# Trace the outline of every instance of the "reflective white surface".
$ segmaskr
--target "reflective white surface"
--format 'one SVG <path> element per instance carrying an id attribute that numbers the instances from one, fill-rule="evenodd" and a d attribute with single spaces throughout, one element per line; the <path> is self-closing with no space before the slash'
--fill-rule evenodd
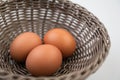
<path id="1" fill-rule="evenodd" d="M 102 23 L 104 23 L 105 26 L 110 36 L 111 40 L 111 47 L 109 55 L 106 59 L 102 66 L 99 69 L 96 73 L 90 76 L 87 80 L 120 80 L 120 0 L 72 0 L 72 2 L 79 4 L 86 8 L 96 16 L 99 18 Z"/>

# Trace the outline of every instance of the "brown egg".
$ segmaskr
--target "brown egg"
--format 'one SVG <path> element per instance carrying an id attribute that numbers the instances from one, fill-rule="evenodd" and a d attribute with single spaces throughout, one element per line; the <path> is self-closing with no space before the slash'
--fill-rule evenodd
<path id="1" fill-rule="evenodd" d="M 35 76 L 46 76 L 51 75 L 57 71 L 60 67 L 62 63 L 62 55 L 59 49 L 56 47 L 52 45 L 46 44 L 38 46 L 31 51 L 26 60 L 26 67 L 31 74 Z"/>
<path id="2" fill-rule="evenodd" d="M 74 38 L 71 33 L 70 33 L 65 29 L 59 28 L 55 28 L 50 30 L 45 34 L 44 39 L 44 43 L 49 44 L 50 44 L 54 45 L 60 49 L 63 55 L 63 57 L 67 57 L 72 55 L 75 50 L 76 46 L 76 42 Z"/>
<path id="3" fill-rule="evenodd" d="M 41 44 L 42 44 L 42 42 L 40 38 L 36 33 L 30 32 L 25 32 L 21 34 L 16 37 L 13 41 L 10 46 L 10 53 L 13 59 L 14 59 L 19 62 L 21 62 L 25 60 L 28 54 L 32 49 Z"/>

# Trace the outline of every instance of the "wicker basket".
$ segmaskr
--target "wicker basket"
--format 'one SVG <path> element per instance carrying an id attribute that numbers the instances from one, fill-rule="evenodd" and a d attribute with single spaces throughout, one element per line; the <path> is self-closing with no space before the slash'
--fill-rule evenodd
<path id="1" fill-rule="evenodd" d="M 90 12 L 85 9 L 85 8 L 66 0 L 62 1 L 63 0 L 8 0 L 4 2 L 2 1 L 0 4 L 0 80 L 82 80 L 86 79 L 89 75 L 96 71 L 101 65 L 105 59 L 108 54 L 110 46 L 110 40 L 107 32 L 103 24 Z M 60 69 L 54 74 L 52 76 L 46 77 L 34 77 L 28 72 L 23 64 L 19 64 L 13 60 L 9 54 L 9 46 L 10 44 L 16 36 L 23 32 L 24 32 L 28 31 L 37 33 L 42 39 L 44 35 L 50 28 L 59 27 L 64 28 L 71 32 L 74 36 L 76 40 L 77 44 L 76 51 L 75 49 L 74 55 L 64 60 L 62 65 Z"/>

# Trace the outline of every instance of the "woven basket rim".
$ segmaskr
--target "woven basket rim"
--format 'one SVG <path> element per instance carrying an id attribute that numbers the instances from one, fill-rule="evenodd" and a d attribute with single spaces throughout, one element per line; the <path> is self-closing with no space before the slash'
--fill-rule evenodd
<path id="1" fill-rule="evenodd" d="M 104 33 L 102 35 L 104 35 L 103 38 L 109 41 L 108 42 L 106 41 L 106 44 L 104 45 L 109 48 L 108 49 L 110 48 L 111 44 L 109 35 L 106 36 L 106 35 L 104 35 L 104 34 L 108 33 L 107 30 L 104 28 L 104 25 L 101 23 L 103 25 L 100 30 Z M 78 9 L 81 10 L 79 9 L 81 7 L 84 8 L 85 11 L 89 12 L 86 8 L 83 7 L 78 4 L 74 3 L 72 1 L 66 1 L 64 3 L 74 4 L 74 5 L 77 5 L 77 7 Z M 5 1 L 3 1 L 0 3 L 0 6 L 5 4 L 5 3 L 9 3 L 9 2 L 15 1 L 15 0 L 5 0 Z M 52 76 L 50 78 L 60 78 L 60 77 L 63 77 L 65 76 L 68 75 L 68 74 L 65 74 L 65 75 L 61 75 L 61 76 Z M 79 73 L 79 71 L 76 71 L 69 73 L 69 75 L 75 74 L 75 73 Z M 95 17 L 90 11 L 90 16 L 92 16 L 95 17 L 96 20 L 100 21 L 98 18 Z M 102 63 L 99 65 L 98 67 L 100 67 L 100 65 L 102 65 Z M 22 76 L 22 75 L 18 74 L 17 75 Z M 42 78 L 46 78 L 46 77 L 42 77 Z M 77 13 L 76 13 L 77 16 Z M 90 75 L 90 74 L 87 74 Z M 30 77 L 30 76 L 27 76 Z M 107 53 L 109 53 L 107 52 Z M 17 0 L 16 0 L 17 1 Z M 49 1 L 49 0 L 48 0 Z M 79 20 L 79 19 L 78 20 Z M 11 74 L 11 73 L 10 73 Z M 31 77 L 32 77 L 32 76 Z M 41 78 L 41 77 L 40 77 Z"/>

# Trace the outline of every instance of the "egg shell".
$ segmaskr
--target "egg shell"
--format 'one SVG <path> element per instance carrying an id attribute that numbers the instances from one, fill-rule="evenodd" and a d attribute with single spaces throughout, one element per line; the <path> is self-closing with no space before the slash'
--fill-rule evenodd
<path id="1" fill-rule="evenodd" d="M 46 44 L 50 44 L 54 45 L 60 49 L 63 55 L 63 57 L 68 57 L 72 55 L 75 50 L 76 46 L 76 42 L 72 34 L 65 29 L 61 28 L 55 28 L 50 30 L 45 34 L 44 39 L 44 43 Z"/>
<path id="2" fill-rule="evenodd" d="M 10 46 L 10 53 L 12 58 L 19 62 L 21 62 L 25 61 L 26 58 L 28 54 L 32 49 L 41 44 L 42 44 L 41 38 L 35 33 L 31 32 L 26 32 L 22 33 L 16 37 L 13 41 Z"/>
<path id="3" fill-rule="evenodd" d="M 31 51 L 26 60 L 26 67 L 30 73 L 34 76 L 47 76 L 51 75 L 57 71 L 60 67 L 62 63 L 62 54 L 58 48 L 52 45 L 46 44 L 38 46 Z"/>

